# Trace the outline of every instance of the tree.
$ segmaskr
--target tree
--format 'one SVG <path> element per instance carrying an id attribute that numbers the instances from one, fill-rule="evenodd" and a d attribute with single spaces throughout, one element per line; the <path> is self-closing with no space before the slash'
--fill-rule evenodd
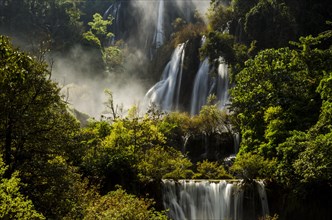
<path id="1" fill-rule="evenodd" d="M 38 62 L 26 54 L 13 48 L 6 37 L 0 36 L 0 43 L 1 58 L 0 63 L 0 101 L 1 105 L 0 110 L 1 114 L 0 119 L 0 145 L 1 149 L 4 154 L 4 161 L 9 167 L 8 171 L 11 172 L 25 161 L 29 161 L 32 155 L 41 155 L 54 153 L 58 148 L 61 149 L 60 143 L 66 139 L 71 132 L 78 128 L 78 125 L 66 110 L 65 104 L 61 99 L 57 85 L 50 80 L 50 73 L 45 64 Z"/>
<path id="2" fill-rule="evenodd" d="M 229 179 L 233 177 L 227 173 L 224 167 L 217 162 L 211 162 L 207 160 L 203 160 L 205 161 L 199 162 L 197 164 L 197 169 L 198 173 L 195 173 L 194 178 L 207 179 Z"/>
<path id="3" fill-rule="evenodd" d="M 9 0 L 5 0 L 0 3 L 0 13 L 2 16 L 2 23 L 0 20 L 0 25 L 4 28 L 5 33 L 18 38 L 24 42 L 22 46 L 39 44 L 40 42 L 49 41 L 48 49 L 65 50 L 81 38 L 82 26 L 81 22 L 79 21 L 80 17 L 80 11 L 78 10 L 76 1 L 70 0 L 50 0 L 46 1 L 40 0 L 27 0 L 23 1 Z"/>
<path id="4" fill-rule="evenodd" d="M 289 130 L 305 130 L 309 128 L 317 121 L 321 101 L 318 95 L 315 91 L 322 76 L 325 68 L 330 68 L 328 63 L 330 55 L 328 51 L 323 52 L 325 55 L 320 54 L 317 50 L 312 51 L 305 55 L 301 51 L 293 50 L 287 48 L 269 49 L 262 51 L 253 59 L 248 60 L 245 65 L 246 66 L 236 77 L 237 84 L 231 91 L 232 102 L 231 107 L 235 112 L 241 126 L 244 148 L 242 149 L 251 151 L 264 141 L 264 136 L 266 128 L 266 122 L 264 122 L 264 115 L 268 114 L 269 108 L 278 105 L 278 118 L 282 119 L 283 126 Z M 313 65 L 320 62 L 328 65 L 318 67 Z M 283 141 L 282 138 L 279 143 Z"/>
<path id="5" fill-rule="evenodd" d="M 4 162 L 9 166 L 4 176 L 9 177 L 18 170 L 24 186 L 24 191 L 36 205 L 36 209 L 48 217 L 64 217 L 70 213 L 77 212 L 76 208 L 82 206 L 86 190 L 86 186 L 75 168 L 69 165 L 65 159 L 71 158 L 67 148 L 70 144 L 74 133 L 78 131 L 80 124 L 68 113 L 65 103 L 59 95 L 59 89 L 55 83 L 50 80 L 50 72 L 45 64 L 39 62 L 28 55 L 12 47 L 7 38 L 1 36 L 0 41 L 0 104 L 0 148 L 4 155 Z"/>
<path id="6" fill-rule="evenodd" d="M 330 134 L 316 136 L 313 140 L 307 142 L 305 150 L 298 154 L 298 159 L 294 161 L 293 165 L 296 173 L 300 178 L 301 182 L 308 183 L 327 183 L 331 187 L 332 187 L 331 183 L 332 179 L 332 167 L 331 169 L 332 161 L 332 133 L 328 133 Z"/>
<path id="7" fill-rule="evenodd" d="M 88 187 L 88 181 L 82 177 L 82 175 L 78 173 L 78 168 L 70 165 L 62 156 L 57 155 L 52 157 L 48 155 L 48 158 L 33 158 L 31 163 L 25 163 L 26 168 L 22 171 L 22 175 L 26 184 L 24 190 L 33 201 L 37 209 L 45 215 L 45 217 L 55 219 L 74 219 L 81 218 L 90 201 L 94 199 L 97 192 L 93 187 Z"/>
<path id="8" fill-rule="evenodd" d="M 118 190 L 112 191 L 96 200 L 89 206 L 85 215 L 83 219 L 99 219 L 120 220 L 124 220 L 128 219 L 135 220 L 166 220 L 167 216 L 162 212 L 155 211 L 151 206 L 154 204 L 153 200 L 147 199 L 139 198 L 133 195 L 129 194 L 121 188 L 116 189 Z"/>
<path id="9" fill-rule="evenodd" d="M 98 143 L 89 149 L 83 159 L 83 166 L 87 173 L 101 182 L 103 187 L 107 188 L 119 184 L 125 185 L 129 184 L 129 180 L 133 183 L 137 178 L 137 165 L 142 158 L 143 155 L 152 148 L 165 145 L 165 136 L 159 130 L 153 121 L 147 117 L 141 118 L 135 116 L 131 118 L 118 119 L 111 124 L 110 131 L 106 137 L 101 139 L 100 144 Z"/>
<path id="10" fill-rule="evenodd" d="M 181 152 L 170 147 L 165 147 L 155 146 L 140 156 L 139 162 L 137 164 L 138 174 L 138 178 L 144 183 L 148 183 L 154 181 L 159 182 L 163 179 L 186 179 L 191 178 L 194 172 L 190 169 L 192 165 L 189 159 L 184 156 Z"/>
<path id="11" fill-rule="evenodd" d="M 3 219 L 45 219 L 45 217 L 41 214 L 36 211 L 34 205 L 31 200 L 30 200 L 20 193 L 21 183 L 20 179 L 18 177 L 18 172 L 13 173 L 9 178 L 5 178 L 5 174 L 7 167 L 4 163 L 1 156 L 0 158 L 0 218 Z"/>
<path id="12" fill-rule="evenodd" d="M 84 39 L 88 42 L 97 47 L 102 48 L 105 46 L 106 40 L 110 39 L 113 35 L 113 33 L 109 32 L 108 29 L 112 24 L 112 18 L 110 19 L 104 20 L 102 16 L 97 13 L 93 15 L 93 21 L 89 22 L 88 24 L 90 27 L 89 31 L 85 32 L 83 35 Z"/>
<path id="13" fill-rule="evenodd" d="M 267 48 L 276 48 L 286 46 L 290 40 L 293 40 L 296 35 L 296 25 L 295 20 L 291 13 L 289 7 L 284 3 L 278 1 L 280 0 L 268 0 L 266 1 L 260 1 L 246 14 L 245 23 L 245 30 L 246 32 L 252 40 L 256 40 L 258 48 L 262 49 Z"/>
<path id="14" fill-rule="evenodd" d="M 237 156 L 235 161 L 231 168 L 230 169 L 233 174 L 234 172 L 234 175 L 244 179 L 250 181 L 254 179 L 272 179 L 273 176 L 276 168 L 276 160 L 274 159 L 272 160 L 266 159 L 262 156 L 258 154 L 250 153 L 245 153 Z"/>
<path id="15" fill-rule="evenodd" d="M 260 0 L 232 0 L 232 7 L 233 7 L 235 12 L 244 17 L 245 17 L 246 13 L 248 13 L 252 7 L 253 8 L 259 1 Z"/>

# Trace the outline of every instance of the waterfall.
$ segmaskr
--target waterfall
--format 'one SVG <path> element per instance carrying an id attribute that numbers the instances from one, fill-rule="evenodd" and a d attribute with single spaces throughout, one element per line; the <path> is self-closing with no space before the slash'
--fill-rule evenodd
<path id="1" fill-rule="evenodd" d="M 227 182 L 224 180 L 217 182 L 186 180 L 182 180 L 177 183 L 171 180 L 163 180 L 164 188 L 164 195 L 163 200 L 165 208 L 169 210 L 169 218 L 176 220 L 185 220 L 183 219 L 191 220 L 198 219 L 202 220 L 217 219 L 241 219 L 241 204 L 243 193 L 240 189 L 240 185 L 236 183 Z"/>
<path id="2" fill-rule="evenodd" d="M 206 100 L 209 94 L 209 80 L 210 82 L 209 70 L 210 64 L 209 66 L 208 58 L 206 58 L 201 64 L 194 81 L 194 85 L 192 93 L 191 106 L 190 112 L 192 116 L 199 113 L 201 107 L 206 104 Z"/>
<path id="3" fill-rule="evenodd" d="M 103 19 L 106 20 L 107 20 L 109 15 L 111 15 L 112 16 L 114 20 L 113 19 L 112 30 L 113 34 L 116 34 L 110 40 L 109 44 L 114 44 L 115 38 L 117 38 L 120 33 L 120 10 L 122 6 L 122 1 L 116 1 L 110 5 L 103 15 Z"/>
<path id="4" fill-rule="evenodd" d="M 156 27 L 154 38 L 154 43 L 156 47 L 157 48 L 158 48 L 163 45 L 165 36 L 164 29 L 164 13 L 165 9 L 164 4 L 164 0 L 159 0 L 158 13 Z"/>
<path id="5" fill-rule="evenodd" d="M 258 192 L 259 196 L 259 201 L 262 207 L 261 210 L 253 215 L 247 214 L 253 211 L 245 212 L 244 208 L 245 196 L 245 190 L 242 181 L 230 181 L 222 180 L 218 181 L 198 180 L 181 180 L 177 182 L 170 180 L 163 180 L 163 203 L 165 209 L 169 210 L 168 215 L 171 219 L 178 220 L 241 220 L 256 219 L 260 216 L 264 216 L 268 214 L 268 210 L 267 199 L 263 181 L 256 181 L 254 185 Z M 256 201 L 249 201 L 253 203 Z"/>
<path id="6" fill-rule="evenodd" d="M 224 110 L 229 103 L 229 96 L 228 92 L 229 88 L 229 81 L 228 70 L 228 66 L 221 58 L 221 61 L 218 67 L 218 76 L 217 81 L 218 79 L 217 88 L 217 95 L 219 103 L 219 108 Z"/>
<path id="7" fill-rule="evenodd" d="M 182 74 L 182 69 L 185 51 L 185 43 L 178 45 L 174 52 L 170 60 L 163 71 L 162 76 L 160 81 L 156 84 L 146 93 L 145 98 L 145 102 L 156 104 L 161 110 L 169 111 L 178 109 L 179 104 L 179 100 L 181 84 Z"/>
<path id="8" fill-rule="evenodd" d="M 233 132 L 234 147 L 234 153 L 237 154 L 239 150 L 240 144 L 240 134 L 239 132 L 235 132 L 234 134 Z"/>
<path id="9" fill-rule="evenodd" d="M 257 187 L 261 202 L 262 208 L 262 216 L 270 215 L 269 214 L 269 210 L 268 203 L 263 201 L 267 201 L 267 195 L 265 189 L 264 183 L 261 181 L 256 181 Z"/>
<path id="10" fill-rule="evenodd" d="M 228 95 L 229 85 L 228 66 L 221 58 L 221 62 L 218 67 L 218 73 L 217 77 L 210 77 L 209 70 L 210 66 L 207 58 L 200 64 L 200 68 L 197 72 L 194 83 L 192 94 L 190 113 L 193 115 L 198 114 L 202 106 L 206 104 L 208 96 L 211 94 L 216 94 L 220 109 L 225 109 L 229 103 L 229 93 Z"/>

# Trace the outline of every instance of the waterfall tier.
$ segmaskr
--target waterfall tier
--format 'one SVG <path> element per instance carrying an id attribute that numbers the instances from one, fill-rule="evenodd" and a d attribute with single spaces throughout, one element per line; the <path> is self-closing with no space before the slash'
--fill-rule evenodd
<path id="1" fill-rule="evenodd" d="M 151 88 L 147 93 L 145 97 L 146 102 L 152 103 L 156 105 L 163 110 L 168 111 L 176 110 L 179 104 L 179 100 L 182 76 L 182 70 L 183 62 L 184 58 L 185 44 L 179 44 L 173 53 L 171 59 L 166 66 L 164 70 L 160 81 Z"/>
<path id="2" fill-rule="evenodd" d="M 181 109 L 191 113 L 191 115 L 195 115 L 199 113 L 201 109 L 207 102 L 209 95 L 215 95 L 220 109 L 226 109 L 229 102 L 229 96 L 228 92 L 229 88 L 229 84 L 228 65 L 223 62 L 219 64 L 218 70 L 216 75 L 210 73 L 210 66 L 208 58 L 201 62 L 195 76 L 194 80 L 188 83 L 188 73 L 184 76 L 183 72 L 184 60 L 188 59 L 185 54 L 185 44 L 180 44 L 174 51 L 169 62 L 164 69 L 160 80 L 146 94 L 145 100 L 156 105 L 159 108 L 164 111 L 170 111 L 179 110 L 179 106 L 189 106 L 188 109 Z M 179 103 L 180 99 L 180 90 L 184 91 L 189 89 L 191 90 L 191 98 L 187 100 L 181 100 L 186 103 Z M 192 84 L 189 88 L 184 86 L 189 84 Z M 182 80 L 185 80 L 186 85 L 182 84 Z"/>
<path id="3" fill-rule="evenodd" d="M 217 181 L 199 180 L 201 181 L 189 180 L 181 180 L 177 182 L 170 180 L 163 180 L 163 201 L 165 209 L 169 210 L 168 214 L 171 219 L 178 220 L 246 220 L 257 219 L 261 216 L 265 216 L 269 214 L 266 194 L 263 182 L 259 181 L 254 182 L 253 186 L 248 189 L 242 184 L 242 181 L 229 181 L 223 180 Z"/>

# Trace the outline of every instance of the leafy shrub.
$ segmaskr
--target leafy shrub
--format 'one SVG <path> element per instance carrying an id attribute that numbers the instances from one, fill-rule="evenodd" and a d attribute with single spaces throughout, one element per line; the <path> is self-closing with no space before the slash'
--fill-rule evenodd
<path id="1" fill-rule="evenodd" d="M 235 161 L 231 168 L 229 169 L 236 175 L 247 180 L 266 178 L 272 178 L 276 167 L 276 160 L 272 159 L 273 160 L 266 159 L 263 157 L 257 154 L 251 153 L 245 153 L 237 156 Z"/>
<path id="2" fill-rule="evenodd" d="M 18 177 L 18 173 L 16 172 L 8 179 L 3 177 L 7 169 L 5 165 L 2 160 L 2 155 L 0 155 L 0 218 L 3 219 L 45 219 L 45 217 L 41 214 L 36 211 L 34 206 L 31 200 L 30 200 L 20 193 L 20 189 L 21 181 Z"/>
<path id="3" fill-rule="evenodd" d="M 197 164 L 197 169 L 198 173 L 195 173 L 194 178 L 211 179 L 229 179 L 233 177 L 227 173 L 222 165 L 221 165 L 216 162 L 211 162 L 207 160 L 203 160 L 205 161 L 199 162 Z"/>
<path id="4" fill-rule="evenodd" d="M 182 27 L 181 30 L 175 33 L 173 41 L 174 43 L 174 45 L 179 45 L 177 44 L 183 43 L 190 39 L 194 39 L 195 38 L 200 37 L 205 30 L 205 26 L 204 25 L 199 23 L 195 24 L 190 23 Z"/>
<path id="5" fill-rule="evenodd" d="M 166 220 L 167 218 L 165 214 L 157 211 L 150 207 L 155 204 L 152 199 L 147 199 L 139 198 L 133 195 L 126 193 L 126 191 L 120 188 L 115 191 L 110 192 L 106 195 L 101 197 L 93 202 L 87 210 L 84 219 L 89 220 L 97 219 L 120 220 L 128 220 L 126 219 L 135 220 Z"/>
<path id="6" fill-rule="evenodd" d="M 192 163 L 180 152 L 171 147 L 165 148 L 157 146 L 148 150 L 142 157 L 140 161 L 137 166 L 139 172 L 138 176 L 142 182 L 157 181 L 168 178 L 169 179 L 181 179 L 190 178 L 193 174 L 192 170 L 190 170 Z"/>

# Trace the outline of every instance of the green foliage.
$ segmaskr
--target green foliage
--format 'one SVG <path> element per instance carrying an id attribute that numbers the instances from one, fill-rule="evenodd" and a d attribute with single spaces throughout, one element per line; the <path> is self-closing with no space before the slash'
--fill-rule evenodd
<path id="1" fill-rule="evenodd" d="M 38 210 L 39 210 L 48 218 L 62 218 L 75 219 L 82 215 L 85 208 L 89 201 L 94 198 L 94 192 L 88 190 L 88 181 L 82 180 L 81 175 L 77 173 L 77 168 L 69 165 L 62 156 L 56 156 L 45 161 L 45 158 L 33 158 L 32 163 L 26 163 L 22 175 L 25 181 L 28 185 L 25 187 L 25 191 L 30 195 L 30 197 L 34 202 Z"/>
<path id="2" fill-rule="evenodd" d="M 189 177 L 193 173 L 189 169 L 192 165 L 190 161 L 178 151 L 170 147 L 165 146 L 166 142 L 165 134 L 160 131 L 167 131 L 166 127 L 168 123 L 155 121 L 147 117 L 140 118 L 136 116 L 135 109 L 132 114 L 128 115 L 128 118 L 122 119 L 118 119 L 112 123 L 109 134 L 94 146 L 87 151 L 83 161 L 83 167 L 90 175 L 97 178 L 102 181 L 103 187 L 107 183 L 115 184 L 117 181 L 126 185 L 129 177 L 130 176 L 132 182 L 136 178 L 143 183 L 154 181 L 158 182 L 163 178 L 172 178 L 176 179 Z"/>
<path id="3" fill-rule="evenodd" d="M 271 179 L 273 178 L 276 167 L 276 160 L 274 159 L 269 160 L 258 154 L 250 153 L 246 153 L 238 155 L 237 155 L 236 159 L 230 170 L 232 172 L 237 176 L 246 180 L 261 179 Z"/>
<path id="4" fill-rule="evenodd" d="M 59 95 L 59 89 L 55 83 L 50 80 L 50 73 L 45 64 L 36 61 L 26 54 L 16 50 L 10 44 L 7 38 L 0 36 L 0 49 L 1 53 L 0 66 L 0 102 L 3 103 L 0 108 L 0 132 L 5 135 L 1 136 L 0 143 L 1 150 L 4 154 L 5 161 L 9 166 L 9 171 L 23 163 L 22 159 L 28 161 L 32 155 L 40 155 L 51 154 L 57 151 L 64 150 L 61 145 L 66 143 L 68 136 L 73 132 L 78 129 L 78 125 L 68 112 Z"/>
<path id="5" fill-rule="evenodd" d="M 279 216 L 276 214 L 272 215 L 274 216 L 267 215 L 259 218 L 259 220 L 278 220 Z"/>
<path id="6" fill-rule="evenodd" d="M 295 170 L 295 174 L 299 176 L 302 182 L 309 183 L 318 182 L 329 183 L 330 187 L 331 187 L 332 176 L 332 172 L 331 168 L 332 164 L 332 133 L 325 135 L 319 135 L 312 140 L 308 142 L 305 150 L 299 154 L 298 158 L 293 164 Z"/>
<path id="7" fill-rule="evenodd" d="M 244 61 L 249 58 L 248 49 L 244 44 L 236 42 L 235 37 L 228 33 L 217 31 L 210 31 L 207 36 L 206 42 L 204 44 L 200 49 L 201 57 L 209 57 L 209 61 L 213 64 L 215 68 L 219 65 L 221 61 L 221 56 L 224 60 L 223 61 L 230 65 L 234 73 L 234 75 L 242 69 Z M 233 75 L 232 78 L 233 79 Z"/>
<path id="8" fill-rule="evenodd" d="M 305 1 L 297 0 L 286 0 L 287 5 L 291 8 L 292 13 L 296 20 L 298 32 L 299 36 L 305 36 L 310 34 L 314 35 L 318 34 L 323 31 L 326 30 L 325 21 L 330 20 L 330 12 L 332 9 L 332 7 L 328 0 Z"/>
<path id="9" fill-rule="evenodd" d="M 105 42 L 109 39 L 114 36 L 113 33 L 109 32 L 108 29 L 112 24 L 112 18 L 110 19 L 104 20 L 102 16 L 97 13 L 93 15 L 93 21 L 89 22 L 88 24 L 90 27 L 89 31 L 88 31 L 84 33 L 83 34 L 84 39 L 93 46 L 97 46 L 98 48 L 102 48 Z"/>
<path id="10" fill-rule="evenodd" d="M 267 157 L 271 157 L 276 154 L 276 150 L 275 150 L 279 143 L 282 143 L 288 135 L 287 129 L 286 129 L 285 125 L 285 121 L 281 118 L 283 114 L 283 109 L 279 106 L 275 106 L 277 107 L 270 107 L 265 111 L 264 118 L 264 122 L 266 123 L 266 127 L 264 136 L 267 142 L 268 143 L 264 143 L 260 146 L 259 150 L 261 154 L 266 156 Z"/>
<path id="11" fill-rule="evenodd" d="M 331 128 L 332 122 L 332 92 L 331 88 L 332 76 L 332 72 L 324 72 L 324 76 L 319 85 L 317 89 L 317 92 L 319 92 L 323 101 L 321 108 L 321 111 L 319 119 L 316 125 L 315 129 L 322 133 L 327 133 L 332 131 L 332 126 Z"/>
<path id="12" fill-rule="evenodd" d="M 250 10 L 252 8 L 260 1 L 258 0 L 232 0 L 232 6 L 235 12 L 241 16 L 243 16 L 244 17 Z"/>
<path id="13" fill-rule="evenodd" d="M 204 107 L 198 116 L 191 117 L 184 113 L 173 113 L 166 115 L 152 111 L 149 116 L 140 117 L 134 107 L 124 119 L 120 108 L 114 105 L 111 91 L 106 92 L 109 97 L 107 104 L 114 120 L 94 122 L 79 130 L 78 124 L 68 113 L 65 105 L 59 95 L 59 87 L 49 79 L 51 74 L 46 65 L 15 49 L 5 37 L 0 37 L 0 150 L 3 155 L 0 159 L 0 218 L 7 219 L 101 219 L 166 219 L 165 215 L 150 208 L 154 202 L 130 195 L 120 189 L 100 197 L 93 186 L 101 183 L 101 191 L 106 192 L 118 182 L 128 188 L 136 183 L 145 184 L 165 178 L 190 178 L 194 173 L 189 169 L 194 165 L 179 150 L 188 138 L 201 135 L 212 140 L 216 136 L 227 133 L 230 137 L 234 124 L 238 124 L 242 134 L 241 152 L 230 170 L 239 177 L 247 179 L 259 178 L 276 179 L 284 188 L 297 189 L 309 186 L 331 186 L 332 94 L 332 52 L 329 48 L 332 32 L 327 30 L 316 37 L 309 35 L 291 43 L 291 48 L 277 48 L 285 45 L 299 33 L 316 34 L 330 14 L 331 4 L 326 0 L 309 1 L 291 0 L 280 1 L 276 0 L 233 0 L 231 5 L 227 1 L 213 1 L 209 16 L 207 40 L 201 51 L 203 56 L 209 56 L 211 63 L 218 65 L 222 55 L 236 75 L 236 84 L 232 92 L 232 112 L 236 121 L 231 123 L 232 119 L 213 102 Z M 111 1 L 37 0 L 2 0 L 0 4 L 0 23 L 5 32 L 18 31 L 20 36 L 30 37 L 37 41 L 49 42 L 52 49 L 63 50 L 82 37 L 82 26 L 80 16 L 89 30 L 84 33 L 85 42 L 100 52 L 100 56 L 110 70 L 119 70 L 126 56 L 125 45 L 121 43 L 105 48 L 109 39 L 114 35 L 108 31 L 113 19 L 104 20 L 101 14 Z M 173 42 L 180 43 L 199 37 L 206 31 L 203 23 L 187 24 L 178 18 L 174 24 L 177 32 L 173 36 Z M 229 178 L 222 165 L 206 160 L 198 163 L 196 178 Z M 247 61 L 243 69 L 244 61 L 254 54 L 258 56 Z M 90 181 L 84 180 L 79 172 L 83 172 Z M 258 50 L 275 47 L 264 51 Z"/>
<path id="14" fill-rule="evenodd" d="M 13 173 L 10 178 L 5 178 L 5 173 L 7 169 L 2 159 L 2 155 L 0 155 L 0 214 L 0 218 L 3 219 L 45 219 L 45 217 L 41 214 L 36 211 L 34 205 L 31 200 L 30 200 L 20 193 L 21 181 L 18 176 L 17 172 Z"/>
<path id="15" fill-rule="evenodd" d="M 116 67 L 121 67 L 124 61 L 124 55 L 123 50 L 116 46 L 111 46 L 106 48 L 105 49 L 104 54 L 104 58 L 103 58 L 107 66 L 108 66 L 113 69 L 118 68 Z"/>
<path id="16" fill-rule="evenodd" d="M 206 42 L 201 49 L 202 55 L 203 56 L 209 56 L 209 59 L 211 63 L 213 63 L 218 62 L 220 57 L 222 57 L 225 59 L 227 63 L 236 61 L 235 60 L 235 56 L 233 48 L 234 41 L 234 37 L 231 35 L 227 33 L 217 32 L 210 32 L 207 37 Z"/>
<path id="17" fill-rule="evenodd" d="M 101 48 L 101 43 L 99 39 L 91 32 L 93 31 L 88 31 L 84 33 L 83 32 L 83 37 L 88 43 L 94 47 Z"/>
<path id="18" fill-rule="evenodd" d="M 164 213 L 156 211 L 151 207 L 154 203 L 152 200 L 148 199 L 137 198 L 136 196 L 126 193 L 126 191 L 120 188 L 115 191 L 110 192 L 106 195 L 93 202 L 88 208 L 84 217 L 84 219 L 90 219 L 88 220 L 97 219 L 122 220 L 130 219 L 131 220 L 165 220 L 168 218 Z"/>
<path id="19" fill-rule="evenodd" d="M 321 95 L 321 97 L 323 100 L 330 101 L 332 100 L 332 72 L 328 73 L 325 72 L 324 74 L 324 78 L 321 80 L 319 85 L 317 89 L 317 90 Z"/>
<path id="20" fill-rule="evenodd" d="M 285 3 L 281 3 L 277 0 L 269 0 L 265 1 L 259 1 L 257 5 L 252 8 L 246 15 L 245 26 L 245 30 L 252 39 L 257 41 L 257 46 L 260 48 L 276 48 L 288 45 L 288 40 L 292 40 L 295 36 L 295 27 L 296 25 L 295 20 L 286 4 Z"/>
<path id="21" fill-rule="evenodd" d="M 178 44 L 186 42 L 187 40 L 194 39 L 200 37 L 205 30 L 205 26 L 203 24 L 199 23 L 193 24 L 194 23 L 190 23 L 185 25 L 178 29 L 181 29 L 175 33 L 174 36 L 173 41 L 173 45 L 178 45 Z"/>
<path id="22" fill-rule="evenodd" d="M 120 120 L 112 124 L 111 128 L 111 132 L 104 138 L 100 139 L 96 144 L 91 146 L 91 148 L 87 150 L 83 158 L 82 165 L 84 169 L 92 178 L 96 178 L 97 180 L 102 181 L 102 186 L 106 184 L 110 180 L 110 176 L 117 174 L 117 178 L 121 181 L 125 179 L 125 174 L 132 174 L 132 167 L 136 160 L 135 154 L 135 149 L 133 145 L 131 136 L 134 132 L 128 128 L 124 126 L 128 125 L 123 121 Z M 92 140 L 88 140 L 88 142 L 92 141 L 94 138 Z"/>
<path id="23" fill-rule="evenodd" d="M 227 173 L 223 166 L 218 163 L 219 162 L 213 162 L 206 160 L 197 163 L 197 174 L 196 172 L 193 178 L 202 179 L 229 179 L 234 178 L 229 174 Z"/>
<path id="24" fill-rule="evenodd" d="M 278 148 L 278 153 L 281 157 L 277 171 L 277 179 L 286 186 L 295 190 L 298 190 L 302 183 L 310 185 L 315 184 L 328 184 L 332 181 L 331 168 L 331 133 L 325 134 L 316 134 L 314 128 L 307 133 L 301 132 L 293 132 L 293 135 L 287 139 L 284 143 L 280 144 Z"/>
<path id="25" fill-rule="evenodd" d="M 84 25 L 87 25 L 92 19 L 94 14 L 96 13 L 103 14 L 108 7 L 109 7 L 113 0 L 87 0 L 83 1 L 79 1 L 78 6 L 79 9 L 81 13 L 81 20 L 83 21 Z M 74 1 L 76 0 L 72 0 L 70 1 Z"/>
<path id="26" fill-rule="evenodd" d="M 193 172 L 189 169 L 192 165 L 188 158 L 185 157 L 181 152 L 174 149 L 170 147 L 165 148 L 163 147 L 157 146 L 148 150 L 144 154 L 140 156 L 140 159 L 137 165 L 138 172 L 138 176 L 141 181 L 147 183 L 153 181 L 159 182 L 163 179 L 186 179 L 191 178 Z"/>
<path id="27" fill-rule="evenodd" d="M 7 175 L 11 175 L 17 169 L 24 184 L 24 191 L 35 204 L 37 210 L 43 213 L 45 217 L 63 217 L 69 215 L 78 216 L 83 206 L 86 186 L 82 182 L 77 170 L 68 164 L 66 160 L 73 154 L 69 153 L 73 135 L 79 128 L 77 123 L 68 112 L 64 103 L 59 96 L 57 85 L 50 80 L 50 74 L 45 64 L 36 61 L 26 54 L 14 49 L 5 37 L 1 37 L 0 46 L 1 53 L 0 70 L 0 99 L 3 104 L 0 108 L 1 114 L 0 127 L 2 135 L 0 141 L 1 150 L 4 154 L 4 160 L 8 166 Z"/>
<path id="28" fill-rule="evenodd" d="M 14 35 L 29 44 L 38 44 L 43 41 L 48 41 L 51 43 L 50 48 L 57 50 L 64 50 L 69 46 L 73 45 L 80 40 L 82 31 L 83 30 L 82 23 L 79 21 L 80 17 L 80 12 L 77 7 L 77 2 L 72 0 L 50 0 L 46 1 L 42 0 L 26 0 L 22 1 L 10 0 L 4 0 L 4 4 L 0 4 L 0 14 L 2 15 L 2 19 L 0 19 L 0 24 L 4 29 L 5 33 L 9 33 L 10 35 Z"/>
<path id="29" fill-rule="evenodd" d="M 202 133 L 208 135 L 226 132 L 226 133 L 230 133 L 231 132 L 230 121 L 229 117 L 226 113 L 225 111 L 219 109 L 216 103 L 215 105 L 209 105 L 203 106 L 201 110 L 199 115 L 196 118 L 198 125 L 198 127 Z"/>
<path id="30" fill-rule="evenodd" d="M 232 102 L 232 107 L 235 112 L 239 112 L 238 117 L 239 123 L 242 127 L 243 134 L 249 134 L 247 131 L 252 130 L 249 136 L 243 136 L 243 143 L 249 149 L 253 149 L 254 140 L 262 141 L 268 125 L 270 130 L 264 137 L 269 138 L 273 127 L 284 127 L 290 130 L 296 129 L 301 130 L 308 129 L 317 119 L 318 110 L 320 101 L 315 91 L 322 73 L 314 69 L 315 77 L 308 66 L 307 60 L 303 58 L 299 52 L 285 48 L 281 48 L 277 50 L 271 49 L 262 51 L 252 60 L 248 60 L 245 65 L 247 67 L 241 71 L 236 77 L 236 86 L 231 90 Z M 277 105 L 281 108 L 277 114 L 278 118 L 277 121 L 264 121 L 264 114 L 267 114 L 268 108 Z M 280 132 L 279 137 L 284 137 Z M 328 56 L 320 60 L 328 59 Z M 305 117 L 310 114 L 312 117 Z"/>
<path id="31" fill-rule="evenodd" d="M 209 9 L 208 14 L 209 23 L 208 30 L 211 31 L 217 31 L 222 32 L 228 29 L 229 27 L 229 22 L 236 18 L 234 12 L 231 7 L 228 7 L 223 4 L 212 4 L 212 7 Z"/>
<path id="32" fill-rule="evenodd" d="M 299 179 L 295 174 L 293 167 L 293 164 L 298 158 L 299 153 L 304 151 L 306 147 L 306 143 L 308 139 L 308 135 L 306 133 L 297 131 L 292 131 L 290 137 L 286 139 L 286 141 L 280 144 L 279 145 L 277 149 L 279 160 L 278 162 L 277 175 L 278 182 L 283 183 L 286 188 L 289 187 L 293 187 L 299 180 Z"/>
<path id="33" fill-rule="evenodd" d="M 107 99 L 105 103 L 104 102 L 106 109 L 106 113 L 112 114 L 111 115 L 112 117 L 108 119 L 113 120 L 118 120 L 116 119 L 121 118 L 123 111 L 123 106 L 115 104 L 114 101 L 113 94 L 111 90 L 107 89 L 104 92 L 107 97 Z"/>

